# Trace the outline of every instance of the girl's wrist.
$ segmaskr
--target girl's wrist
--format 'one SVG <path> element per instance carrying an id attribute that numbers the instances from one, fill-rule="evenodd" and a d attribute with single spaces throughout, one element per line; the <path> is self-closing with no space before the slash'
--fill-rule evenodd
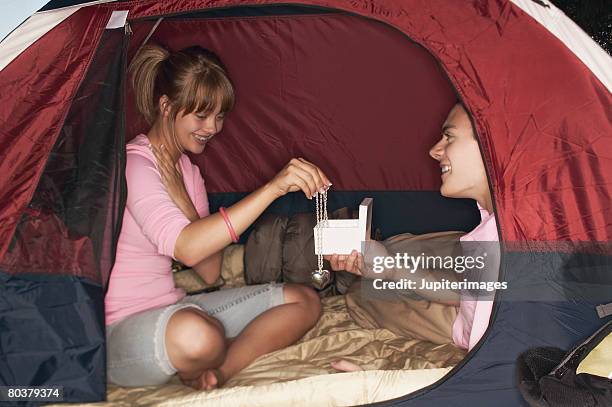
<path id="1" fill-rule="evenodd" d="M 275 200 L 285 195 L 281 193 L 279 188 L 277 187 L 270 181 L 265 184 L 259 189 L 260 193 L 264 196 L 267 201 L 270 201 L 267 203 L 271 203 Z"/>

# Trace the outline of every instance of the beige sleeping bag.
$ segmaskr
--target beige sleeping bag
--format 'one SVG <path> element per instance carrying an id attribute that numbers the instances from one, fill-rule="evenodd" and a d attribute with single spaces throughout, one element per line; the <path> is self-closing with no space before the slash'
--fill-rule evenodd
<path id="1" fill-rule="evenodd" d="M 166 385 L 129 388 L 108 385 L 108 403 L 81 404 L 95 406 L 221 406 L 225 407 L 288 406 L 346 406 L 363 404 L 386 400 L 401 396 L 433 383 L 441 378 L 464 357 L 464 352 L 449 343 L 440 345 L 398 335 L 387 329 L 376 328 L 364 329 L 351 318 L 346 306 L 345 297 L 340 295 L 322 299 L 323 313 L 318 323 L 295 345 L 262 356 L 227 382 L 223 388 L 212 391 L 197 391 L 183 385 L 176 376 Z M 243 271 L 244 246 L 232 245 L 225 250 L 221 275 L 225 282 L 224 289 L 244 284 Z M 189 292 L 201 290 L 205 286 L 196 274 L 188 271 L 175 276 L 177 282 Z M 366 370 L 340 374 L 330 366 L 331 362 L 341 358 L 356 363 Z"/>

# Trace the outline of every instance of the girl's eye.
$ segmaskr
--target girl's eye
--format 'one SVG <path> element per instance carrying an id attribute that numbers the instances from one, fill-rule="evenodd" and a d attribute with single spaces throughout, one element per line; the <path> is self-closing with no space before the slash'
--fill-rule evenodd
<path id="1" fill-rule="evenodd" d="M 444 136 L 445 137 L 447 142 L 451 142 L 451 141 L 453 138 L 453 136 L 449 134 L 445 133 Z"/>
<path id="2" fill-rule="evenodd" d="M 218 115 L 217 118 L 217 120 L 224 120 L 224 115 Z"/>
<path id="3" fill-rule="evenodd" d="M 196 115 L 197 118 L 201 120 L 207 119 L 206 118 L 206 116 L 204 115 L 198 115 L 200 114 Z"/>

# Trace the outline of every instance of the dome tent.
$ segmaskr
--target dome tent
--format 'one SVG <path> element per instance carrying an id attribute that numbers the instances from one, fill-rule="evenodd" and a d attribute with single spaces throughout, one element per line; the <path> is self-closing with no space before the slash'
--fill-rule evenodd
<path id="1" fill-rule="evenodd" d="M 498 293 L 490 329 L 480 343 L 446 379 L 396 402 L 403 405 L 475 404 L 520 405 L 513 375 L 515 357 L 527 348 L 544 344 L 565 348 L 592 332 L 600 324 L 593 305 L 612 299 L 569 293 L 575 271 L 588 268 L 594 274 L 610 260 L 611 204 L 606 175 L 612 173 L 610 150 L 610 80 L 604 69 L 611 62 L 593 43 L 565 44 L 520 7 L 534 14 L 555 12 L 531 2 L 349 1 L 274 2 L 268 1 L 227 1 L 136 1 L 109 3 L 58 11 L 69 16 L 2 65 L 0 160 L 4 183 L 0 184 L 0 258 L 2 339 L 0 373 L 3 384 L 62 384 L 68 401 L 104 399 L 103 294 L 113 260 L 113 245 L 120 225 L 125 191 L 121 183 L 125 140 L 141 129 L 124 96 L 126 64 L 148 36 L 173 48 L 196 42 L 214 49 L 228 65 L 240 98 L 223 134 L 203 157 L 193 158 L 205 175 L 213 212 L 219 205 L 228 205 L 269 178 L 290 157 L 299 153 L 318 163 L 333 179 L 332 206 L 355 205 L 361 197 L 374 194 L 376 206 L 374 223 L 387 235 L 409 230 L 416 232 L 473 227 L 477 221 L 471 203 L 439 198 L 437 165 L 425 155 L 457 94 L 471 113 L 489 176 L 503 250 L 501 278 L 509 282 L 510 290 Z M 307 211 L 308 203 L 295 195 L 273 205 L 272 211 Z M 2 45 L 20 33 L 18 28 Z"/>

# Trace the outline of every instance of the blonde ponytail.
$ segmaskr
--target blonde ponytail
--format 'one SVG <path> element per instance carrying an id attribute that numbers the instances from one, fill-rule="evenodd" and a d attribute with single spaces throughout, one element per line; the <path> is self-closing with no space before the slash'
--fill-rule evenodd
<path id="1" fill-rule="evenodd" d="M 170 57 L 170 52 L 161 46 L 153 44 L 148 44 L 142 47 L 131 63 L 129 69 L 132 76 L 132 85 L 135 92 L 136 104 L 138 109 L 150 126 L 154 123 L 159 114 L 159 98 L 164 92 L 160 89 L 155 89 L 158 82 L 158 77 L 162 63 Z"/>

